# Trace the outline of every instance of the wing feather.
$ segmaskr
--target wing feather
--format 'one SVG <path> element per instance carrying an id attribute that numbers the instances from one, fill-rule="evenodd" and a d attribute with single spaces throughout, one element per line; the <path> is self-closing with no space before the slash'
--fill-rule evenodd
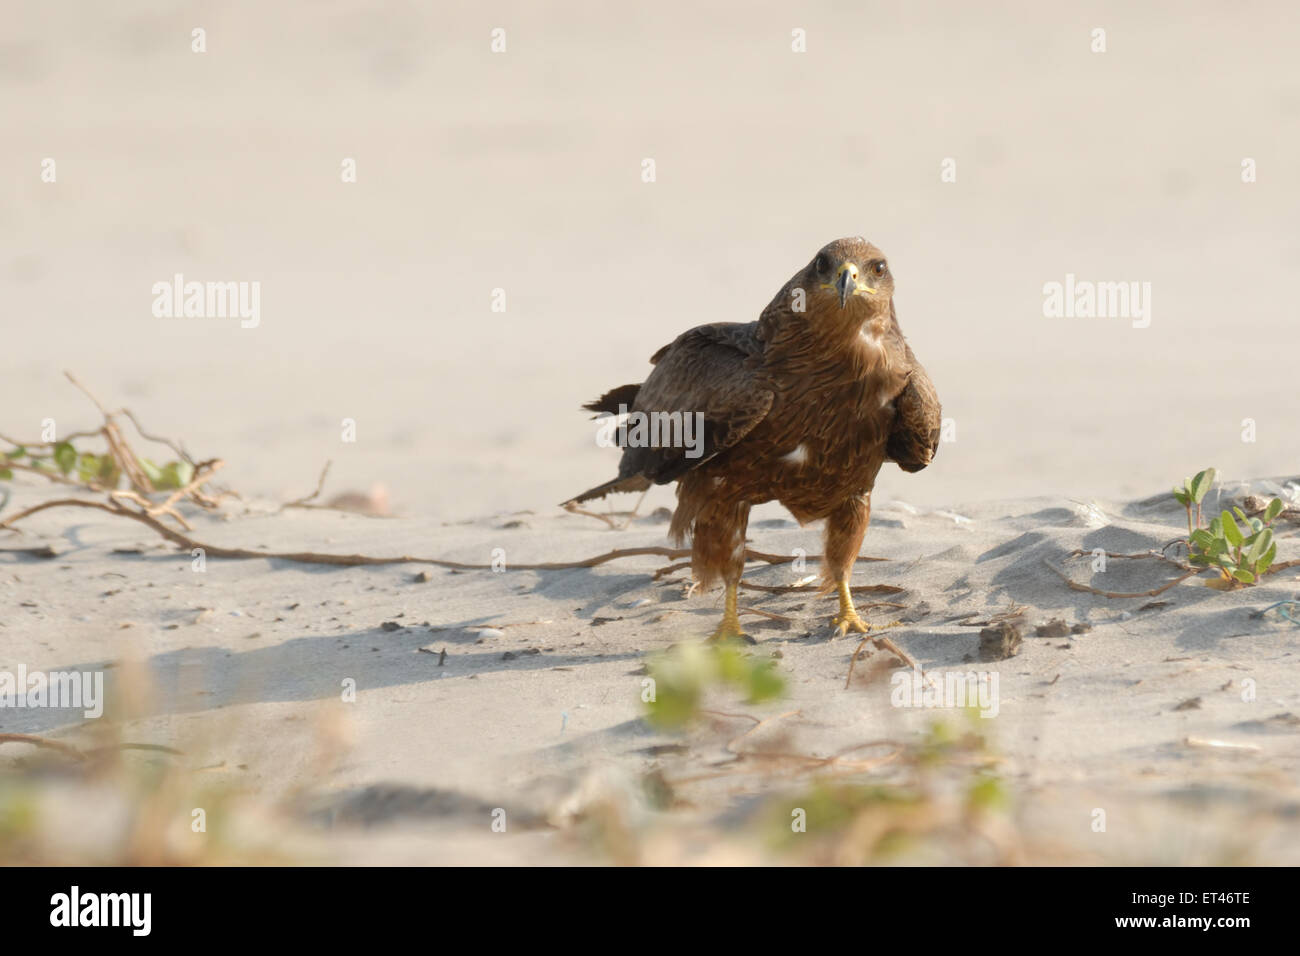
<path id="1" fill-rule="evenodd" d="M 911 367 L 908 382 L 895 401 L 896 417 L 887 441 L 886 452 L 888 460 L 896 462 L 904 471 L 916 472 L 930 464 L 937 452 L 941 430 L 942 411 L 936 389 L 924 368 L 916 359 L 909 345 L 905 346 L 907 359 Z"/>
<path id="2" fill-rule="evenodd" d="M 775 395 L 755 378 L 763 348 L 757 336 L 758 323 L 720 323 L 692 328 L 652 357 L 655 367 L 636 395 L 632 412 L 702 414 L 703 438 L 693 443 L 694 447 L 665 444 L 625 448 L 619 476 L 643 475 L 660 484 L 670 482 L 742 440 L 768 413 Z"/>

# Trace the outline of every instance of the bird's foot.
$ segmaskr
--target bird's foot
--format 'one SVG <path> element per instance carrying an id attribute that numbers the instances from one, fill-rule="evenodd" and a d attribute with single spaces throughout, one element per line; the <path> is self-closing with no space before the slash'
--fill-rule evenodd
<path id="1" fill-rule="evenodd" d="M 747 634 L 743 632 L 738 617 L 724 616 L 722 621 L 709 638 L 706 639 L 706 643 L 715 644 L 734 642 L 750 644 L 757 644 L 756 640 Z"/>
<path id="2" fill-rule="evenodd" d="M 850 630 L 860 633 L 868 633 L 872 628 L 861 617 L 853 606 L 841 608 L 840 612 L 833 616 L 831 620 L 832 626 L 836 628 L 838 632 L 837 637 L 845 637 Z"/>
<path id="3" fill-rule="evenodd" d="M 832 626 L 838 630 L 838 637 L 845 637 L 850 630 L 860 633 L 869 633 L 870 627 L 861 617 L 855 607 L 848 582 L 844 580 L 837 585 L 837 593 L 839 600 L 839 611 L 831 620 Z"/>
<path id="4" fill-rule="evenodd" d="M 738 581 L 732 581 L 727 584 L 724 593 L 724 614 L 721 622 L 711 636 L 707 639 L 706 643 L 719 643 L 736 642 L 752 644 L 757 643 L 753 638 L 743 632 L 739 618 L 738 595 Z"/>

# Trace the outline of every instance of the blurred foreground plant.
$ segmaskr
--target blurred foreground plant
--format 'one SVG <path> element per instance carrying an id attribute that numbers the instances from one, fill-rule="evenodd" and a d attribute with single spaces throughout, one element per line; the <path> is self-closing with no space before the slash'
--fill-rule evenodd
<path id="1" fill-rule="evenodd" d="M 986 735 L 986 728 L 976 708 L 968 708 L 965 722 L 934 721 L 918 743 L 903 748 L 898 758 L 863 780 L 819 778 L 807 789 L 768 801 L 766 818 L 774 848 L 811 863 L 851 865 L 907 860 L 915 862 L 1021 863 L 1022 849 L 1009 814 L 1013 806 L 1006 784 L 997 771 L 1000 759 Z"/>
<path id="2" fill-rule="evenodd" d="M 673 647 L 650 658 L 647 663 L 648 682 L 642 697 L 647 706 L 647 719 L 655 726 L 666 729 L 681 727 L 699 715 L 704 695 L 715 688 L 734 689 L 744 693 L 746 703 L 759 703 L 777 698 L 784 692 L 785 682 L 775 670 L 775 661 L 756 659 L 747 655 L 734 645 L 685 643 Z"/>

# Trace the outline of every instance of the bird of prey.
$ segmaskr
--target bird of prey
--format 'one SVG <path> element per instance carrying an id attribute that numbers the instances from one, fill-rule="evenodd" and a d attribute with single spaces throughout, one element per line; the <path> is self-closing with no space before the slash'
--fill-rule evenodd
<path id="1" fill-rule="evenodd" d="M 618 476 L 575 497 L 567 505 L 676 480 L 678 501 L 669 532 L 679 547 L 690 538 L 695 581 L 706 588 L 720 580 L 725 584 L 724 618 L 709 640 L 748 639 L 738 619 L 737 590 L 744 566 L 747 521 L 751 506 L 776 499 L 802 524 L 825 518 L 824 592 L 836 589 L 840 606 L 831 621 L 841 635 L 869 630 L 851 601 L 850 575 L 869 523 L 871 490 L 883 462 L 892 461 L 911 473 L 928 466 L 937 451 L 942 414 L 936 390 L 902 335 L 893 304 L 894 279 L 883 252 L 860 237 L 831 241 L 784 285 L 754 323 L 710 323 L 686 331 L 650 358 L 654 368 L 642 384 L 621 386 L 582 407 L 602 415 L 628 415 L 620 421 L 663 419 L 663 429 L 625 430 Z M 677 419 L 703 423 L 702 441 L 662 441 L 690 431 L 666 427 Z"/>

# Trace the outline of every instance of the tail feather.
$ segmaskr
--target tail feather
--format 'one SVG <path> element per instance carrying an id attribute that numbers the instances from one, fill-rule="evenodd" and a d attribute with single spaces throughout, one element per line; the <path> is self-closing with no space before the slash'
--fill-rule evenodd
<path id="1" fill-rule="evenodd" d="M 611 493 L 632 492 L 644 491 L 650 487 L 651 483 L 650 479 L 640 475 L 635 475 L 624 478 L 616 478 L 594 487 L 567 501 L 562 503 L 562 507 L 567 507 L 598 498 L 602 498 Z"/>
<path id="2" fill-rule="evenodd" d="M 619 414 L 621 409 L 625 411 L 631 408 L 641 386 L 640 384 L 630 384 L 611 389 L 605 393 L 597 400 L 584 404 L 581 408 L 598 413 Z"/>
<path id="3" fill-rule="evenodd" d="M 642 475 L 621 476 L 594 487 L 563 503 L 562 507 L 568 508 L 587 501 L 604 497 L 611 493 L 634 492 L 644 491 L 650 487 L 652 480 Z M 586 410 L 602 414 L 617 415 L 630 409 L 640 389 L 641 384 L 628 384 L 609 390 L 599 398 L 582 406 Z"/>

